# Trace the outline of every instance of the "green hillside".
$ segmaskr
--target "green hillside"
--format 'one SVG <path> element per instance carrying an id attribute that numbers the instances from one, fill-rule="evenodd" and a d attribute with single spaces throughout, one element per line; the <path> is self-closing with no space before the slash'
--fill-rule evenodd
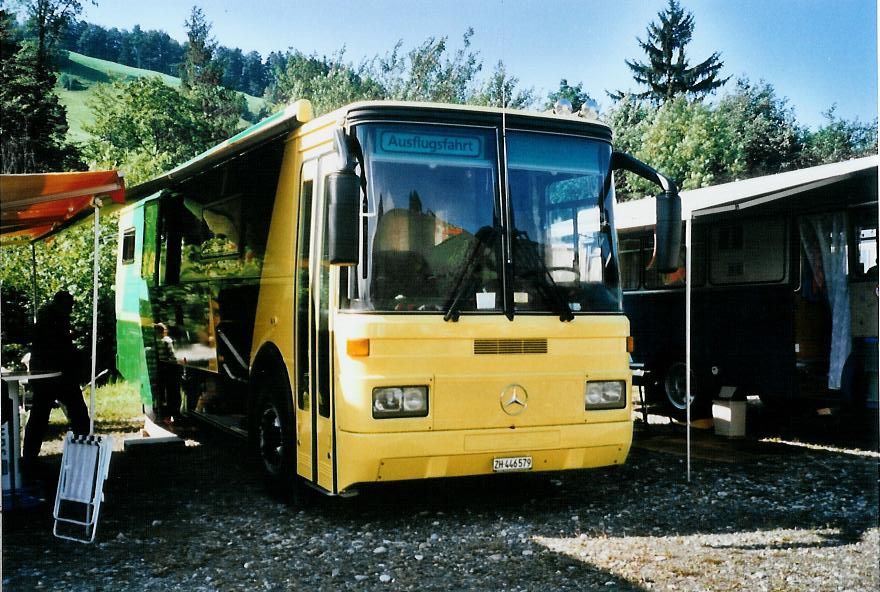
<path id="1" fill-rule="evenodd" d="M 148 76 L 158 76 L 168 85 L 178 87 L 181 79 L 154 71 L 136 68 L 72 52 L 69 52 L 68 61 L 61 66 L 59 77 L 66 75 L 74 80 L 73 90 L 66 90 L 59 83 L 56 88 L 60 101 L 67 109 L 69 129 L 68 136 L 72 141 L 82 141 L 88 138 L 83 125 L 93 122 L 93 117 L 88 105 L 94 93 L 93 87 L 97 84 Z M 256 113 L 267 103 L 260 98 L 245 94 L 249 111 Z M 243 126 L 248 124 L 242 121 Z"/>

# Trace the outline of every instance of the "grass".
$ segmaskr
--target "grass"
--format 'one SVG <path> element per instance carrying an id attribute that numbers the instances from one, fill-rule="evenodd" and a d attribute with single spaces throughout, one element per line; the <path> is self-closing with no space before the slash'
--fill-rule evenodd
<path id="1" fill-rule="evenodd" d="M 106 424 L 113 425 L 128 423 L 132 420 L 142 416 L 143 412 L 138 390 L 135 385 L 122 381 L 101 386 L 96 391 L 96 404 L 95 419 L 96 425 Z M 67 425 L 67 420 L 62 410 L 58 408 L 53 410 L 50 416 L 50 425 Z M 85 386 L 84 393 L 87 407 L 89 403 L 89 389 Z"/>
<path id="2" fill-rule="evenodd" d="M 60 84 L 55 87 L 61 103 L 66 107 L 69 127 L 68 138 L 76 143 L 87 140 L 89 136 L 84 127 L 94 121 L 94 117 L 89 107 L 91 100 L 94 95 L 94 87 L 99 84 L 148 76 L 159 76 L 167 85 L 175 87 L 180 86 L 180 79 L 163 73 L 127 66 L 117 63 L 87 56 L 70 51 L 68 59 L 61 67 L 59 75 L 66 74 L 78 82 L 78 90 L 66 90 Z M 267 103 L 261 98 L 244 94 L 250 111 L 255 114 Z M 250 125 L 242 119 L 243 126 Z"/>

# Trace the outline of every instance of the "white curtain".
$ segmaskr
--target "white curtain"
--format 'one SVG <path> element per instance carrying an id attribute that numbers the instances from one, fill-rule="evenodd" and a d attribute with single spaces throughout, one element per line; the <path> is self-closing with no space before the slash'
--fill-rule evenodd
<path id="1" fill-rule="evenodd" d="M 824 286 L 831 309 L 832 324 L 831 348 L 827 388 L 837 390 L 841 389 L 841 379 L 845 363 L 851 351 L 851 325 L 847 270 L 847 220 L 844 212 L 831 213 L 801 217 L 799 221 L 801 241 L 817 285 Z"/>

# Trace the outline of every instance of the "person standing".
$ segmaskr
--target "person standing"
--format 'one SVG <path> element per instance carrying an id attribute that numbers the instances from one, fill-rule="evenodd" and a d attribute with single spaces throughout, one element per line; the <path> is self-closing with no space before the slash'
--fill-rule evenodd
<path id="1" fill-rule="evenodd" d="M 181 402 L 180 391 L 180 375 L 172 339 L 167 326 L 161 322 L 154 325 L 156 336 L 156 344 L 158 363 L 159 391 L 161 395 L 160 413 L 165 423 L 172 423 L 179 418 Z"/>
<path id="2" fill-rule="evenodd" d="M 59 377 L 37 380 L 31 383 L 33 391 L 33 401 L 26 428 L 23 449 L 23 467 L 33 463 L 38 457 L 47 430 L 50 413 L 55 400 L 64 405 L 71 431 L 78 435 L 88 435 L 90 425 L 88 410 L 85 404 L 79 382 L 78 353 L 74 345 L 70 331 L 70 318 L 73 306 L 73 298 L 68 291 L 58 291 L 48 304 L 40 309 L 34 329 L 30 362 L 30 373 L 62 372 Z"/>

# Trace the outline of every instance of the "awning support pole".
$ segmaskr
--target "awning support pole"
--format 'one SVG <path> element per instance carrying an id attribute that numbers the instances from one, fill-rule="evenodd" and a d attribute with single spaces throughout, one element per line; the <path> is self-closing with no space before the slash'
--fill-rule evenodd
<path id="1" fill-rule="evenodd" d="M 687 482 L 691 483 L 691 376 L 691 312 L 692 280 L 692 213 L 689 213 L 686 222 L 685 246 L 686 254 L 686 348 L 686 418 L 687 426 L 686 430 L 687 450 Z"/>
<path id="2" fill-rule="evenodd" d="M 98 308 L 99 264 L 100 215 L 100 208 L 102 204 L 100 198 L 95 197 L 92 203 L 94 210 L 94 235 L 93 260 L 92 327 L 91 360 L 90 401 L 90 410 L 89 408 L 90 421 L 89 434 L 94 435 L 94 423 L 96 400 L 96 364 L 97 342 Z"/>
<path id="3" fill-rule="evenodd" d="M 31 241 L 32 269 L 32 320 L 34 325 L 36 326 L 38 305 L 37 300 L 37 278 L 36 271 L 37 267 L 36 256 L 35 243 Z"/>

